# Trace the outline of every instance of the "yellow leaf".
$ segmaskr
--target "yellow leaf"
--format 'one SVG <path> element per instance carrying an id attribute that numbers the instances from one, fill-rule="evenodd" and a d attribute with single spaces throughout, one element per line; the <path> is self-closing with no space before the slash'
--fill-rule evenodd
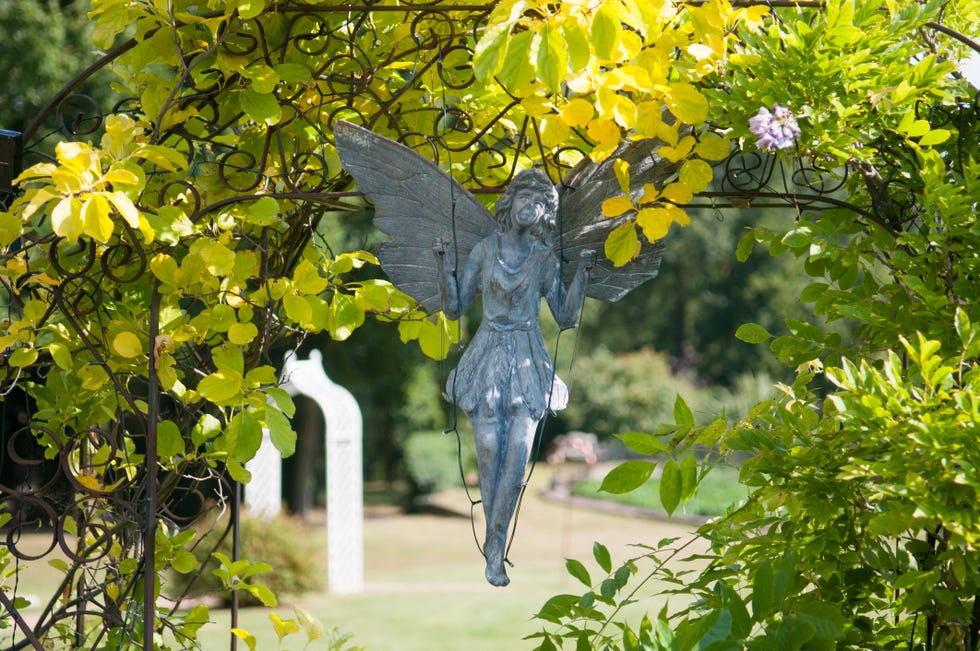
<path id="1" fill-rule="evenodd" d="M 560 112 L 560 117 L 565 124 L 572 128 L 581 127 L 587 125 L 594 115 L 594 108 L 591 103 L 581 98 L 575 98 L 563 107 Z"/>
<path id="2" fill-rule="evenodd" d="M 244 629 L 236 628 L 232 628 L 231 631 L 234 635 L 245 642 L 250 651 L 255 651 L 257 642 L 256 638 L 251 633 Z"/>
<path id="3" fill-rule="evenodd" d="M 703 161 L 698 159 L 689 159 L 683 165 L 679 173 L 679 181 L 688 186 L 691 191 L 696 194 L 706 190 L 713 178 L 713 170 L 710 165 Z"/>
<path id="4" fill-rule="evenodd" d="M 632 129 L 636 123 L 638 114 L 636 106 L 629 98 L 622 95 L 617 95 L 613 108 L 613 116 L 616 122 L 625 129 Z"/>
<path id="5" fill-rule="evenodd" d="M 688 157 L 693 149 L 695 142 L 693 136 L 685 136 L 674 146 L 669 146 L 661 147 L 657 153 L 671 162 L 678 162 Z"/>
<path id="6" fill-rule="evenodd" d="M 104 368 L 100 365 L 90 364 L 82 367 L 76 374 L 82 380 L 82 388 L 89 390 L 94 390 L 99 388 L 105 384 L 109 379 L 108 375 Z"/>
<path id="7" fill-rule="evenodd" d="M 541 144 L 549 148 L 560 146 L 567 139 L 570 133 L 570 129 L 560 117 L 556 115 L 550 115 L 545 117 L 541 121 Z"/>
<path id="8" fill-rule="evenodd" d="M 638 138 L 652 138 L 657 136 L 657 130 L 662 121 L 662 107 L 659 102 L 648 101 L 637 103 L 637 119 L 634 131 Z"/>
<path id="9" fill-rule="evenodd" d="M 112 346 L 113 350 L 122 357 L 130 358 L 134 358 L 143 354 L 142 344 L 138 336 L 131 332 L 126 331 L 118 334 L 113 338 Z"/>
<path id="10" fill-rule="evenodd" d="M 281 639 L 291 634 L 297 633 L 301 630 L 299 626 L 293 619 L 283 620 L 275 613 L 270 613 L 269 617 L 271 619 L 278 638 Z"/>
<path id="11" fill-rule="evenodd" d="M 670 93 L 666 98 L 669 109 L 679 120 L 688 124 L 698 124 L 704 121 L 708 112 L 708 101 L 691 83 L 670 83 Z"/>
<path id="12" fill-rule="evenodd" d="M 626 221 L 611 231 L 604 244 L 604 252 L 606 256 L 617 267 L 623 266 L 635 258 L 639 253 L 641 245 L 632 221 Z"/>
<path id="13" fill-rule="evenodd" d="M 698 61 L 711 58 L 715 53 L 712 48 L 702 43 L 694 43 L 689 45 L 687 49 L 688 54 L 692 56 Z"/>
<path id="14" fill-rule="evenodd" d="M 665 207 L 670 215 L 672 220 L 683 227 L 689 225 L 691 220 L 686 211 L 679 207 L 668 203 Z"/>
<path id="15" fill-rule="evenodd" d="M 589 122 L 587 130 L 589 137 L 599 143 L 618 143 L 620 138 L 620 129 L 613 121 L 608 119 L 596 118 Z"/>
<path id="16" fill-rule="evenodd" d="M 80 215 L 85 233 L 100 243 L 108 242 L 114 230 L 114 224 L 109 214 L 109 204 L 102 195 L 91 195 L 83 202 Z"/>
<path id="17" fill-rule="evenodd" d="M 25 367 L 29 366 L 36 361 L 38 354 L 37 349 L 31 348 L 19 348 L 7 359 L 7 363 L 12 367 Z"/>
<path id="18" fill-rule="evenodd" d="M 640 204 L 647 204 L 652 203 L 658 199 L 660 195 L 660 191 L 652 184 L 646 183 L 643 185 L 644 193 L 640 200 Z"/>
<path id="19" fill-rule="evenodd" d="M 637 223 L 643 230 L 644 234 L 650 242 L 654 242 L 665 237 L 673 220 L 670 213 L 666 208 L 658 207 L 640 209 L 637 218 Z"/>
<path id="20" fill-rule="evenodd" d="M 90 491 L 100 492 L 105 488 L 98 477 L 91 470 L 83 470 L 74 475 L 77 482 Z"/>
<path id="21" fill-rule="evenodd" d="M 606 217 L 617 217 L 633 209 L 633 204 L 629 197 L 625 196 L 607 198 L 602 205 L 602 214 Z"/>
<path id="22" fill-rule="evenodd" d="M 236 323 L 228 329 L 228 340 L 237 345 L 248 345 L 258 334 L 257 327 L 251 323 Z"/>
<path id="23" fill-rule="evenodd" d="M 64 197 L 53 209 L 51 215 L 52 228 L 57 235 L 64 237 L 70 243 L 74 243 L 84 231 L 81 213 L 81 204 L 75 197 Z"/>
<path id="24" fill-rule="evenodd" d="M 127 195 L 121 192 L 111 192 L 105 194 L 108 198 L 124 218 L 130 227 L 137 228 L 140 222 L 140 214 L 136 207 Z"/>
<path id="25" fill-rule="evenodd" d="M 689 202 L 693 199 L 693 193 L 689 187 L 682 183 L 677 182 L 669 184 L 665 187 L 661 195 L 663 199 L 670 201 L 677 204 L 685 204 Z"/>
<path id="26" fill-rule="evenodd" d="M 614 174 L 622 191 L 625 193 L 630 193 L 630 175 L 629 171 L 630 165 L 627 161 L 618 158 L 613 164 Z"/>
<path id="27" fill-rule="evenodd" d="M 695 154 L 707 160 L 724 160 L 728 155 L 731 148 L 731 143 L 727 138 L 711 134 L 704 134 L 694 150 Z"/>

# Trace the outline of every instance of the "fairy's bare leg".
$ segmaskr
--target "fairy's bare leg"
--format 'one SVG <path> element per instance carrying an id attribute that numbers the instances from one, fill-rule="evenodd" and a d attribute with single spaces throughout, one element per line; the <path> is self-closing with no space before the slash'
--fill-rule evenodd
<path id="1" fill-rule="evenodd" d="M 492 583 L 489 572 L 492 543 L 492 516 L 498 491 L 498 478 L 500 465 L 501 433 L 498 428 L 499 420 L 471 415 L 470 419 L 474 430 L 480 488 L 480 493 L 486 524 L 486 533 L 484 543 L 484 554 L 488 560 L 488 567 L 487 578 Z"/>
<path id="2" fill-rule="evenodd" d="M 499 453 L 495 492 L 491 508 L 485 510 L 487 517 L 487 537 L 485 549 L 487 564 L 486 577 L 492 585 L 504 586 L 509 583 L 504 564 L 505 563 L 507 539 L 512 518 L 523 487 L 525 471 L 530 455 L 537 424 L 536 420 L 526 415 L 514 415 L 505 423 L 508 429 L 505 443 Z"/>

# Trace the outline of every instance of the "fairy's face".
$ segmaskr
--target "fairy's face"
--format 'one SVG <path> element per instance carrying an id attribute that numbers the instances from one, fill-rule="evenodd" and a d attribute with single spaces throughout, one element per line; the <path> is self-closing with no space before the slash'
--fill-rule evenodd
<path id="1" fill-rule="evenodd" d="M 512 213 L 515 225 L 522 228 L 527 228 L 534 225 L 543 217 L 545 210 L 544 199 L 539 192 L 529 189 L 521 189 L 516 193 L 512 206 Z"/>

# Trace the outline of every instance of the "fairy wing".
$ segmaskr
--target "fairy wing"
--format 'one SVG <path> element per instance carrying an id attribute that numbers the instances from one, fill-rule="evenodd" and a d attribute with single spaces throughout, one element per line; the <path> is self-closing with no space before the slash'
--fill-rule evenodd
<path id="1" fill-rule="evenodd" d="M 440 237 L 454 241 L 459 258 L 457 268 L 464 268 L 469 253 L 478 242 L 496 229 L 490 213 L 475 197 L 436 165 L 410 148 L 364 128 L 344 121 L 338 121 L 334 129 L 335 143 L 344 168 L 354 177 L 358 187 L 375 205 L 375 225 L 393 239 L 379 245 L 378 260 L 394 285 L 417 300 L 427 312 L 441 310 L 438 286 L 439 268 L 432 250 L 435 240 Z"/>
<path id="2" fill-rule="evenodd" d="M 596 251 L 597 259 L 587 287 L 587 295 L 604 301 L 617 301 L 640 284 L 657 276 L 665 246 L 663 239 L 651 244 L 640 233 L 642 248 L 637 258 L 622 267 L 616 267 L 604 254 L 604 243 L 609 233 L 628 217 L 603 218 L 601 206 L 604 200 L 621 192 L 613 167 L 614 160 L 622 159 L 630 164 L 631 193 L 641 192 L 644 183 L 651 183 L 660 187 L 666 179 L 677 172 L 677 165 L 657 155 L 655 150 L 664 143 L 655 139 L 647 139 L 623 144 L 612 156 L 597 164 L 587 158 L 568 173 L 559 189 L 561 200 L 561 236 L 555 239 L 555 246 L 563 261 L 563 279 L 567 286 L 573 277 L 580 252 L 586 250 Z"/>

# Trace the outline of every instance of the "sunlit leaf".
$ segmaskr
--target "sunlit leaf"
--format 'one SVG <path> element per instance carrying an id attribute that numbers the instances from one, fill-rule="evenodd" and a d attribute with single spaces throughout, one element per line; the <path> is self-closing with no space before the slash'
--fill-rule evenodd
<path id="1" fill-rule="evenodd" d="M 112 339 L 112 347 L 115 352 L 123 357 L 130 358 L 134 358 L 143 354 L 144 352 L 141 340 L 137 335 L 131 332 L 120 332 Z"/>
<path id="2" fill-rule="evenodd" d="M 697 194 L 707 189 L 713 178 L 713 170 L 709 164 L 699 159 L 691 159 L 684 162 L 679 173 L 679 178 L 680 182 L 688 186 L 693 193 Z"/>
<path id="3" fill-rule="evenodd" d="M 643 229 L 643 233 L 650 242 L 659 240 L 666 236 L 673 221 L 670 211 L 664 207 L 654 207 L 650 208 L 642 208 L 637 215 L 637 224 Z"/>
<path id="4" fill-rule="evenodd" d="M 627 493 L 637 488 L 648 480 L 656 466 L 653 462 L 635 460 L 625 462 L 612 469 L 604 478 L 599 490 L 618 494 Z"/>
<path id="5" fill-rule="evenodd" d="M 667 98 L 667 104 L 672 113 L 681 121 L 688 124 L 699 124 L 707 117 L 708 109 L 708 100 L 692 85 L 685 82 L 679 82 L 670 84 L 670 92 Z"/>
<path id="6" fill-rule="evenodd" d="M 607 258 L 612 261 L 615 266 L 622 266 L 636 257 L 639 253 L 641 245 L 633 223 L 627 220 L 611 231 L 604 244 L 604 252 Z"/>
<path id="7" fill-rule="evenodd" d="M 620 41 L 622 29 L 620 19 L 614 2 L 603 2 L 593 17 L 590 32 L 590 41 L 597 57 L 601 59 L 611 59 Z"/>
<path id="8" fill-rule="evenodd" d="M 627 196 L 621 196 L 619 197 L 611 197 L 604 200 L 601 208 L 603 216 L 608 217 L 616 217 L 634 209 L 631 199 Z"/>
<path id="9" fill-rule="evenodd" d="M 540 42 L 538 47 L 536 65 L 538 78 L 546 87 L 554 92 L 559 92 L 568 64 L 568 55 L 567 46 L 559 30 L 546 25 L 539 33 Z"/>

